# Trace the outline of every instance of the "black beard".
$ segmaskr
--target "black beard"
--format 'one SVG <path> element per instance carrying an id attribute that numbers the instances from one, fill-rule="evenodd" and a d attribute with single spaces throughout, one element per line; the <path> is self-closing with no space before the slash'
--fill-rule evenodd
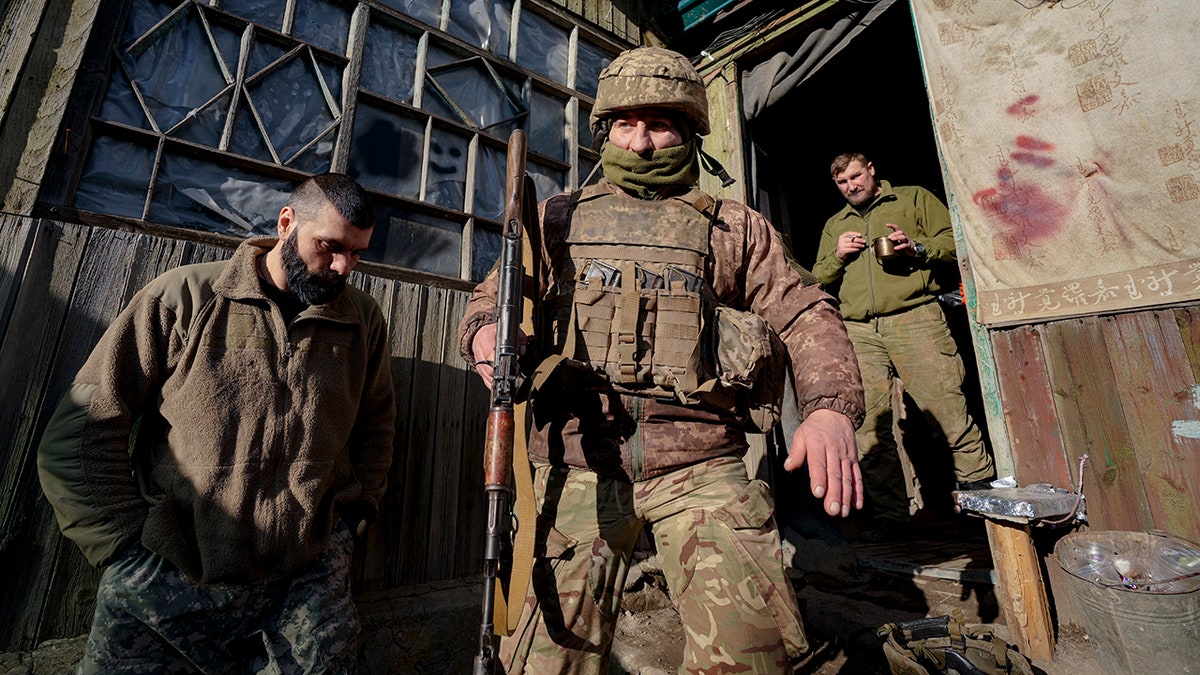
<path id="1" fill-rule="evenodd" d="M 295 235 L 285 238 L 280 250 L 282 263 L 285 273 L 285 278 L 291 292 L 307 305 L 321 305 L 336 299 L 342 292 L 346 283 L 346 279 L 332 270 L 314 273 L 309 272 L 306 264 L 299 254 Z"/>

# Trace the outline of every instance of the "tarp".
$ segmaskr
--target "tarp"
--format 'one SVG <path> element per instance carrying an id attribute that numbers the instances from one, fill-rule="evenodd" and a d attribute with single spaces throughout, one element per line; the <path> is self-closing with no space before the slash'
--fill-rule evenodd
<path id="1" fill-rule="evenodd" d="M 743 112 L 746 120 L 752 120 L 817 71 L 893 4 L 895 0 L 854 0 L 854 10 L 813 31 L 792 51 L 781 51 L 742 73 Z"/>
<path id="2" fill-rule="evenodd" d="M 1200 299 L 1200 143 L 1200 17 L 1195 0 L 989 0 L 911 0 L 952 208 L 958 219 L 978 297 L 977 316 L 980 323 L 1001 325 L 1164 305 Z"/>

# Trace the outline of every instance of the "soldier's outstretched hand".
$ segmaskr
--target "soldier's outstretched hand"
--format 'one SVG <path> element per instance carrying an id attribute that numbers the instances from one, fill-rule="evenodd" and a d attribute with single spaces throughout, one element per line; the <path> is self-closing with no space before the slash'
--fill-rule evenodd
<path id="1" fill-rule="evenodd" d="M 817 498 L 823 500 L 824 508 L 829 515 L 847 517 L 850 513 L 852 504 L 855 509 L 863 509 L 863 486 L 852 420 L 841 413 L 825 409 L 818 409 L 809 414 L 794 433 L 788 457 L 783 465 L 786 470 L 793 471 L 808 463 L 811 490 Z"/>

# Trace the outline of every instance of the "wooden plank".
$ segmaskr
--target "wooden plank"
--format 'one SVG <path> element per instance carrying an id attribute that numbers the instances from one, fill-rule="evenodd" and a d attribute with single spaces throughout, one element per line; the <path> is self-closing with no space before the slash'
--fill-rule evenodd
<path id="1" fill-rule="evenodd" d="M 1065 486 L 1071 482 L 1071 474 L 1067 471 L 1065 450 L 1062 444 L 1061 432 L 1055 412 L 1055 403 L 1050 391 L 1048 371 L 1043 354 L 1039 330 L 1035 327 L 1023 326 L 993 333 L 993 349 L 1004 411 L 1005 424 L 1009 433 L 1016 478 L 1020 484 L 1043 483 Z"/>
<path id="2" fill-rule="evenodd" d="M 400 557 L 401 583 L 421 583 L 428 580 L 429 561 L 427 555 L 431 526 L 429 521 L 432 492 L 439 488 L 432 483 L 437 450 L 435 430 L 432 423 L 435 412 L 434 395 L 438 374 L 443 331 L 446 323 L 444 297 L 431 288 L 425 286 L 421 291 L 421 299 L 415 315 L 417 322 L 412 381 L 413 387 L 410 408 L 411 413 L 406 445 L 408 454 L 404 480 L 404 501 Z"/>
<path id="3" fill-rule="evenodd" d="M 1174 310 L 1175 320 L 1181 334 L 1183 347 L 1192 370 L 1192 377 L 1200 383 L 1200 306 L 1193 305 L 1189 307 L 1185 307 Z"/>
<path id="4" fill-rule="evenodd" d="M 13 308 L 20 284 L 37 229 L 32 219 L 15 216 L 0 215 L 0 337 L 5 334 L 10 323 Z"/>
<path id="5" fill-rule="evenodd" d="M 436 422 L 437 435 L 436 439 L 437 451 L 432 487 L 434 492 L 431 507 L 431 523 L 432 527 L 428 557 L 437 572 L 431 579 L 448 577 L 454 574 L 463 523 L 460 511 L 460 498 L 465 490 L 474 490 L 476 486 L 465 486 L 463 480 L 463 440 L 466 373 L 464 369 L 456 366 L 458 361 L 457 326 L 465 310 L 466 298 L 465 293 L 441 289 L 446 320 L 439 359 Z"/>
<path id="6" fill-rule="evenodd" d="M 16 90 L 19 79 L 35 38 L 42 15 L 48 3 L 47 0 L 28 0 L 20 3 L 6 3 L 0 32 L 5 38 L 0 44 L 0 92 L 4 92 L 0 105 L 0 122 L 3 122 Z"/>
<path id="7" fill-rule="evenodd" d="M 374 592 L 386 588 L 387 580 L 386 555 L 388 543 L 380 534 L 381 525 L 384 521 L 383 511 L 387 496 L 386 490 L 380 505 L 380 515 L 367 531 L 366 536 L 356 542 L 352 572 L 352 588 L 355 594 Z M 371 295 L 376 300 L 385 318 L 391 315 L 393 299 L 393 284 L 387 280 L 367 276 L 356 272 L 351 275 L 350 284 Z M 389 358 L 386 367 L 391 368 L 389 347 Z M 388 489 L 394 488 L 389 482 Z"/>
<path id="8" fill-rule="evenodd" d="M 113 319 L 126 305 L 125 291 L 133 266 L 140 237 L 131 233 L 91 228 L 84 255 L 80 263 L 56 357 L 55 366 L 39 416 L 41 429 L 57 404 L 63 392 Z M 47 590 L 47 606 L 39 636 L 78 635 L 87 632 L 94 604 L 95 584 L 98 578 L 72 545 L 63 541 L 67 551 L 60 551 L 51 585 Z"/>
<path id="9" fill-rule="evenodd" d="M 1049 661 L 1053 659 L 1055 645 L 1053 624 L 1051 620 L 1048 600 L 1041 572 L 1040 561 L 1027 525 L 987 520 L 986 529 L 998 580 L 996 592 L 1006 624 L 1022 654 L 1034 659 Z"/>
<path id="10" fill-rule="evenodd" d="M 34 37 L 19 76 L 20 86 L 12 89 L 13 95 L 6 107 L 0 145 L 6 149 L 5 160 L 0 166 L 0 184 L 6 185 L 7 194 L 3 195 L 5 212 L 27 214 L 32 210 L 52 152 L 62 147 L 59 131 L 76 78 L 90 74 L 79 67 L 102 2 L 68 2 L 64 3 L 45 3 L 46 10 L 39 26 L 54 28 L 38 32 Z M 5 34 L 6 42 L 12 35 Z"/>
<path id="11" fill-rule="evenodd" d="M 86 232 L 77 227 L 42 222 L 35 225 L 34 237 L 13 304 L 11 325 L 21 329 L 5 332 L 0 349 L 0 381 L 4 382 L 6 406 L 0 407 L 0 450 L 3 454 L 2 503 L 0 514 L 0 551 L 0 593 L 5 609 L 0 614 L 0 644 L 28 648 L 37 642 L 44 597 L 53 572 L 49 564 L 29 565 L 30 560 L 46 561 L 63 540 L 42 498 L 32 459 L 34 441 L 40 434 L 38 411 L 54 366 L 54 353 L 65 316 L 80 258 L 85 250 Z M 43 559 L 42 550 L 51 553 Z"/>
<path id="12" fill-rule="evenodd" d="M 389 543 L 383 563 L 386 571 L 386 586 L 390 588 L 402 585 L 406 573 L 403 567 L 408 558 L 404 556 L 412 523 L 407 522 L 413 515 L 406 509 L 420 495 L 412 493 L 424 491 L 423 487 L 414 488 L 408 484 L 408 479 L 417 469 L 418 455 L 410 451 L 409 436 L 412 420 L 412 406 L 418 330 L 423 290 L 420 286 L 394 280 L 389 321 L 391 338 L 393 383 L 396 389 L 397 416 L 396 437 L 388 488 L 381 509 L 378 537 Z"/>
<path id="13" fill-rule="evenodd" d="M 719 158 L 736 183 L 728 187 L 722 187 L 719 179 L 701 171 L 700 188 L 712 194 L 741 201 L 745 203 L 754 203 L 748 192 L 751 183 L 745 179 L 744 170 L 746 163 L 743 152 L 744 142 L 742 126 L 736 122 L 740 121 L 741 101 L 739 76 L 736 64 L 730 63 L 727 67 L 710 75 L 706 82 L 706 91 L 713 131 L 705 138 L 705 151 Z"/>
<path id="14" fill-rule="evenodd" d="M 461 486 L 458 494 L 460 519 L 460 549 L 455 565 L 455 576 L 460 577 L 481 573 L 484 551 L 483 540 L 486 523 L 486 503 L 484 489 L 483 449 L 485 442 L 486 421 L 490 405 L 490 394 L 474 369 L 463 364 L 466 374 L 463 414 L 464 422 L 461 452 L 464 458 Z"/>
<path id="15" fill-rule="evenodd" d="M 1200 509 L 1200 438 L 1175 433 L 1178 428 L 1198 420 L 1196 400 L 1197 382 L 1172 310 L 1121 314 L 1105 324 L 1105 333 L 1110 345 L 1119 384 L 1118 391 L 1128 420 L 1133 450 L 1137 458 L 1155 528 L 1192 541 L 1200 541 L 1200 519 L 1195 518 Z"/>
<path id="16" fill-rule="evenodd" d="M 1069 465 L 1077 481 L 1080 456 L 1087 454 L 1083 490 L 1087 497 L 1088 520 L 1091 526 L 1101 529 L 1130 530 L 1136 531 L 1152 529 L 1153 523 L 1124 412 L 1118 392 L 1122 385 L 1117 382 L 1102 325 L 1113 320 L 1109 318 L 1088 317 L 1051 323 L 1042 327 L 1043 341 L 1049 358 L 1050 390 L 1054 398 Z"/>

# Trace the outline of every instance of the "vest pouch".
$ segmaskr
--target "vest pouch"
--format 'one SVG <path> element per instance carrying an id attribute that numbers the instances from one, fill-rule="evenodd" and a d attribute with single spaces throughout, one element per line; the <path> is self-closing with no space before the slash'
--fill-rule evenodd
<path id="1" fill-rule="evenodd" d="M 700 293 L 682 292 L 651 291 L 654 310 L 646 314 L 646 324 L 652 327 L 651 342 L 653 346 L 650 353 L 652 379 L 654 383 L 674 390 L 676 395 L 693 390 L 706 375 L 700 372 L 701 362 L 700 337 L 704 321 Z"/>
<path id="2" fill-rule="evenodd" d="M 883 639 L 883 650 L 892 675 L 1034 675 L 1032 665 L 1026 657 L 987 628 L 980 626 L 970 626 L 963 623 L 961 611 L 956 609 L 951 615 L 921 619 L 907 622 L 885 624 L 876 631 L 878 636 Z"/>
<path id="3" fill-rule="evenodd" d="M 723 306 L 717 306 L 714 321 L 706 341 L 707 359 L 716 373 L 714 392 L 724 391 L 732 396 L 737 414 L 743 419 L 747 431 L 766 434 L 779 420 L 789 359 L 785 345 L 767 322 L 756 314 Z"/>

